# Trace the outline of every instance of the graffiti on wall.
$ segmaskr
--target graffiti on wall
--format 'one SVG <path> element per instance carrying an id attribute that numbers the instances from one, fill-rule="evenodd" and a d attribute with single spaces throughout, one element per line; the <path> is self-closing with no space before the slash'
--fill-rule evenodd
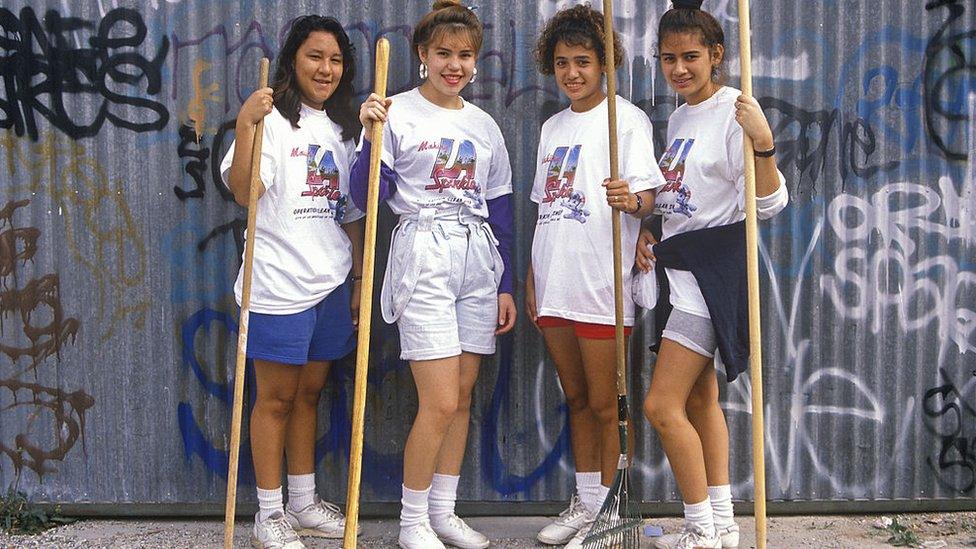
<path id="1" fill-rule="evenodd" d="M 51 462 L 63 460 L 84 434 L 86 413 L 94 406 L 94 399 L 82 390 L 68 391 L 38 382 L 38 378 L 49 379 L 47 375 L 39 376 L 38 370 L 60 362 L 62 348 L 74 342 L 80 327 L 80 321 L 65 311 L 61 302 L 59 277 L 55 272 L 38 276 L 23 267 L 34 261 L 39 248 L 40 231 L 34 227 L 20 225 L 18 211 L 28 207 L 30 199 L 7 202 L 0 212 L 0 333 L 3 337 L 0 349 L 4 360 L 0 361 L 0 411 L 6 417 L 21 417 L 24 421 L 5 433 L 12 435 L 12 439 L 0 439 L 0 452 L 11 461 L 16 472 L 26 467 L 40 476 L 58 471 Z"/>
<path id="2" fill-rule="evenodd" d="M 176 24 L 177 16 L 196 5 L 184 0 L 155 0 L 135 10 L 104 0 L 84 9 L 62 0 L 60 8 L 0 8 L 0 142 L 8 207 L 0 212 L 0 330 L 0 350 L 13 365 L 0 365 L 0 410 L 38 410 L 0 445 L 15 465 L 47 476 L 85 434 L 85 419 L 95 403 L 88 393 L 44 386 L 33 373 L 68 366 L 61 351 L 73 344 L 81 323 L 103 345 L 125 334 L 143 338 L 158 312 L 171 349 L 167 364 L 178 387 L 166 404 L 175 444 L 166 450 L 208 479 L 226 475 L 229 396 L 237 328 L 232 288 L 244 246 L 244 213 L 220 180 L 219 165 L 234 136 L 236 110 L 254 87 L 258 57 L 275 55 L 297 14 L 246 13 L 242 18 Z M 976 160 L 973 131 L 976 109 L 974 1 L 929 0 L 905 28 L 873 28 L 837 49 L 836 30 L 791 29 L 756 55 L 757 94 L 777 138 L 777 159 L 792 197 L 790 209 L 763 228 L 762 260 L 768 309 L 769 364 L 776 364 L 781 397 L 767 399 L 770 496 L 794 498 L 811 477 L 827 488 L 809 498 L 885 497 L 900 481 L 887 471 L 850 469 L 849 456 L 817 443 L 827 427 L 877 440 L 872 456 L 922 454 L 934 483 L 946 494 L 976 494 L 976 433 L 971 432 L 974 384 L 965 372 L 976 368 Z M 483 377 L 467 468 L 488 488 L 489 498 L 552 498 L 543 480 L 571 472 L 568 423 L 550 363 L 516 346 L 540 350 L 541 340 L 505 338 Z M 520 176 L 536 153 L 532 136 L 544 119 L 565 106 L 552 78 L 539 77 L 531 51 L 541 22 L 566 2 L 541 2 L 531 23 L 487 9 L 479 75 L 468 96 L 498 119 L 509 139 L 514 167 Z M 654 20 L 662 6 L 644 0 L 623 0 L 618 19 L 627 51 L 619 88 L 653 120 L 655 150 L 664 151 L 667 119 L 678 103 L 657 66 Z M 837 343 L 817 326 L 839 324 L 865 341 L 898 343 L 931 359 L 909 375 L 925 380 L 892 396 L 875 371 L 885 359 L 871 354 L 879 365 L 828 360 L 822 348 Z M 395 328 L 376 324 L 375 364 L 370 374 L 368 421 L 406 422 L 415 403 L 407 366 L 397 359 Z M 369 92 L 374 42 L 381 36 L 393 41 L 392 94 L 418 85 L 416 61 L 409 52 L 411 25 L 379 18 L 347 22 L 361 68 L 354 85 L 359 96 Z M 350 365 L 336 366 L 323 406 L 316 460 L 330 473 L 341 473 L 348 447 Z M 364 472 L 372 496 L 394 499 L 400 482 L 400 440 L 367 439 Z M 42 226 L 55 248 L 91 279 L 77 287 L 65 287 L 38 254 Z M 634 460 L 647 484 L 672 486 L 666 460 L 646 426 L 638 427 L 650 450 Z M 747 428 L 751 412 L 747 379 L 729 386 L 723 404 L 735 433 Z M 30 204 L 59 214 L 52 226 L 24 222 L 27 204 L 12 197 L 30 197 Z M 634 346 L 636 394 L 655 357 Z M 721 0 L 709 6 L 728 30 L 736 25 L 734 2 Z M 91 295 L 90 310 L 63 311 L 62 294 Z M 247 446 L 242 453 L 241 483 L 254 483 Z M 747 494 L 751 479 L 741 474 L 733 480 L 737 496 Z M 528 261 L 529 240 L 519 238 L 518 265 Z M 527 226 L 533 212 L 521 201 L 517 212 Z M 815 62 L 839 69 L 822 75 Z M 734 60 L 727 67 L 734 83 L 738 67 Z M 524 181 L 517 184 L 517 200 L 527 192 Z"/>

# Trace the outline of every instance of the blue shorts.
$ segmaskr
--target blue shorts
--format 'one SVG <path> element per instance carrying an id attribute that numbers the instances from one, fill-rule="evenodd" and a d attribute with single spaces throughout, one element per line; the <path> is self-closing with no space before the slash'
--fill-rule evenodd
<path id="1" fill-rule="evenodd" d="M 283 315 L 250 312 L 246 358 L 296 365 L 303 365 L 310 361 L 329 361 L 343 358 L 356 347 L 356 335 L 353 327 L 350 307 L 351 283 L 347 280 L 316 305 L 302 312 Z"/>

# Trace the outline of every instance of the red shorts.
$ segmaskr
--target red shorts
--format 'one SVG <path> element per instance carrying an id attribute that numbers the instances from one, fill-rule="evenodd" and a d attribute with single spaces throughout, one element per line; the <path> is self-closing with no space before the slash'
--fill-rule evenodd
<path id="1" fill-rule="evenodd" d="M 579 338 L 605 340 L 615 338 L 615 325 L 609 325 L 588 323 L 556 317 L 549 316 L 537 317 L 537 325 L 541 328 L 550 328 L 573 327 L 575 335 Z M 632 327 L 624 327 L 625 336 L 629 336 L 632 331 Z"/>

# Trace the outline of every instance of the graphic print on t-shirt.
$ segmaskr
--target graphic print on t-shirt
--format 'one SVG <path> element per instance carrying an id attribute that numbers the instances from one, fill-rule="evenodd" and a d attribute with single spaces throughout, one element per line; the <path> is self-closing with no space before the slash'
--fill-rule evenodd
<path id="1" fill-rule="evenodd" d="M 542 199 L 541 204 L 551 204 L 559 200 L 558 205 L 565 209 L 561 218 L 575 220 L 584 224 L 591 211 L 585 208 L 586 196 L 573 188 L 581 150 L 581 145 L 575 145 L 571 147 L 565 146 L 558 147 L 543 159 L 542 163 L 549 163 L 546 174 L 545 193 Z M 546 218 L 548 222 L 552 220 L 552 214 L 548 214 Z M 540 222 L 544 218 L 540 216 Z"/>
<path id="2" fill-rule="evenodd" d="M 690 189 L 682 184 L 686 166 L 686 160 L 694 144 L 695 139 L 675 139 L 661 159 L 659 164 L 667 184 L 661 188 L 658 194 L 659 197 L 668 192 L 674 192 L 676 196 L 673 203 L 665 202 L 656 206 L 657 212 L 666 216 L 670 215 L 681 214 L 691 218 L 693 213 L 699 208 L 691 203 L 692 194 Z"/>
<path id="3" fill-rule="evenodd" d="M 343 219 L 347 198 L 340 192 L 339 172 L 333 151 L 323 149 L 317 144 L 309 144 L 306 156 L 307 176 L 306 181 L 307 189 L 301 192 L 301 197 L 322 198 L 327 199 L 327 208 L 308 207 L 295 210 L 296 218 L 332 217 L 339 223 Z M 298 148 L 292 151 L 292 156 L 301 156 Z"/>
<path id="4" fill-rule="evenodd" d="M 441 138 L 438 150 L 430 175 L 432 182 L 425 186 L 425 190 L 441 194 L 446 189 L 457 189 L 461 191 L 471 207 L 478 208 L 482 205 L 481 190 L 475 179 L 477 156 L 474 144 L 468 140 L 460 140 L 458 143 L 455 139 Z M 429 143 L 423 142 L 419 150 L 425 150 L 425 146 L 430 147 Z"/>

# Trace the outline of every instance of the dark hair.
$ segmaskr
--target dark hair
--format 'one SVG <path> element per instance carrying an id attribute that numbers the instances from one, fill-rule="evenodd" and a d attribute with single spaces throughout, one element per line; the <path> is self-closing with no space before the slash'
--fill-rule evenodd
<path id="1" fill-rule="evenodd" d="M 333 121 L 341 127 L 343 139 L 352 139 L 358 136 L 361 128 L 357 111 L 353 104 L 353 81 L 356 75 L 355 49 L 342 26 L 335 18 L 316 15 L 309 15 L 296 19 L 293 23 L 276 60 L 276 68 L 272 84 L 274 105 L 282 115 L 297 129 L 299 123 L 301 100 L 301 94 L 295 75 L 295 58 L 299 49 L 313 31 L 322 31 L 332 34 L 335 38 L 342 53 L 343 61 L 343 72 L 340 80 L 333 93 L 324 103 L 323 107 Z"/>
<path id="2" fill-rule="evenodd" d="M 471 9 L 461 5 L 459 0 L 436 0 L 433 4 L 432 8 L 417 24 L 413 32 L 412 45 L 414 55 L 418 55 L 419 50 L 427 47 L 433 41 L 446 32 L 466 31 L 476 52 L 480 51 L 483 41 L 483 25 Z"/>
<path id="3" fill-rule="evenodd" d="M 559 42 L 572 46 L 580 46 L 595 51 L 600 64 L 606 66 L 606 55 L 604 39 L 604 15 L 584 3 L 557 12 L 553 17 L 548 20 L 537 42 L 535 49 L 535 57 L 540 73 L 547 75 L 554 75 L 554 51 Z M 619 34 L 614 32 L 614 48 L 615 52 L 614 67 L 620 67 L 625 54 Z"/>
<path id="4" fill-rule="evenodd" d="M 664 13 L 659 23 L 658 32 L 658 50 L 660 50 L 666 36 L 672 34 L 697 34 L 703 44 L 710 51 L 719 46 L 725 47 L 725 38 L 723 29 L 716 19 L 709 13 L 700 9 L 701 2 L 693 0 L 689 1 L 679 1 L 674 2 L 675 7 Z M 712 79 L 717 82 L 721 82 L 724 78 L 724 55 L 721 63 L 713 70 Z"/>

